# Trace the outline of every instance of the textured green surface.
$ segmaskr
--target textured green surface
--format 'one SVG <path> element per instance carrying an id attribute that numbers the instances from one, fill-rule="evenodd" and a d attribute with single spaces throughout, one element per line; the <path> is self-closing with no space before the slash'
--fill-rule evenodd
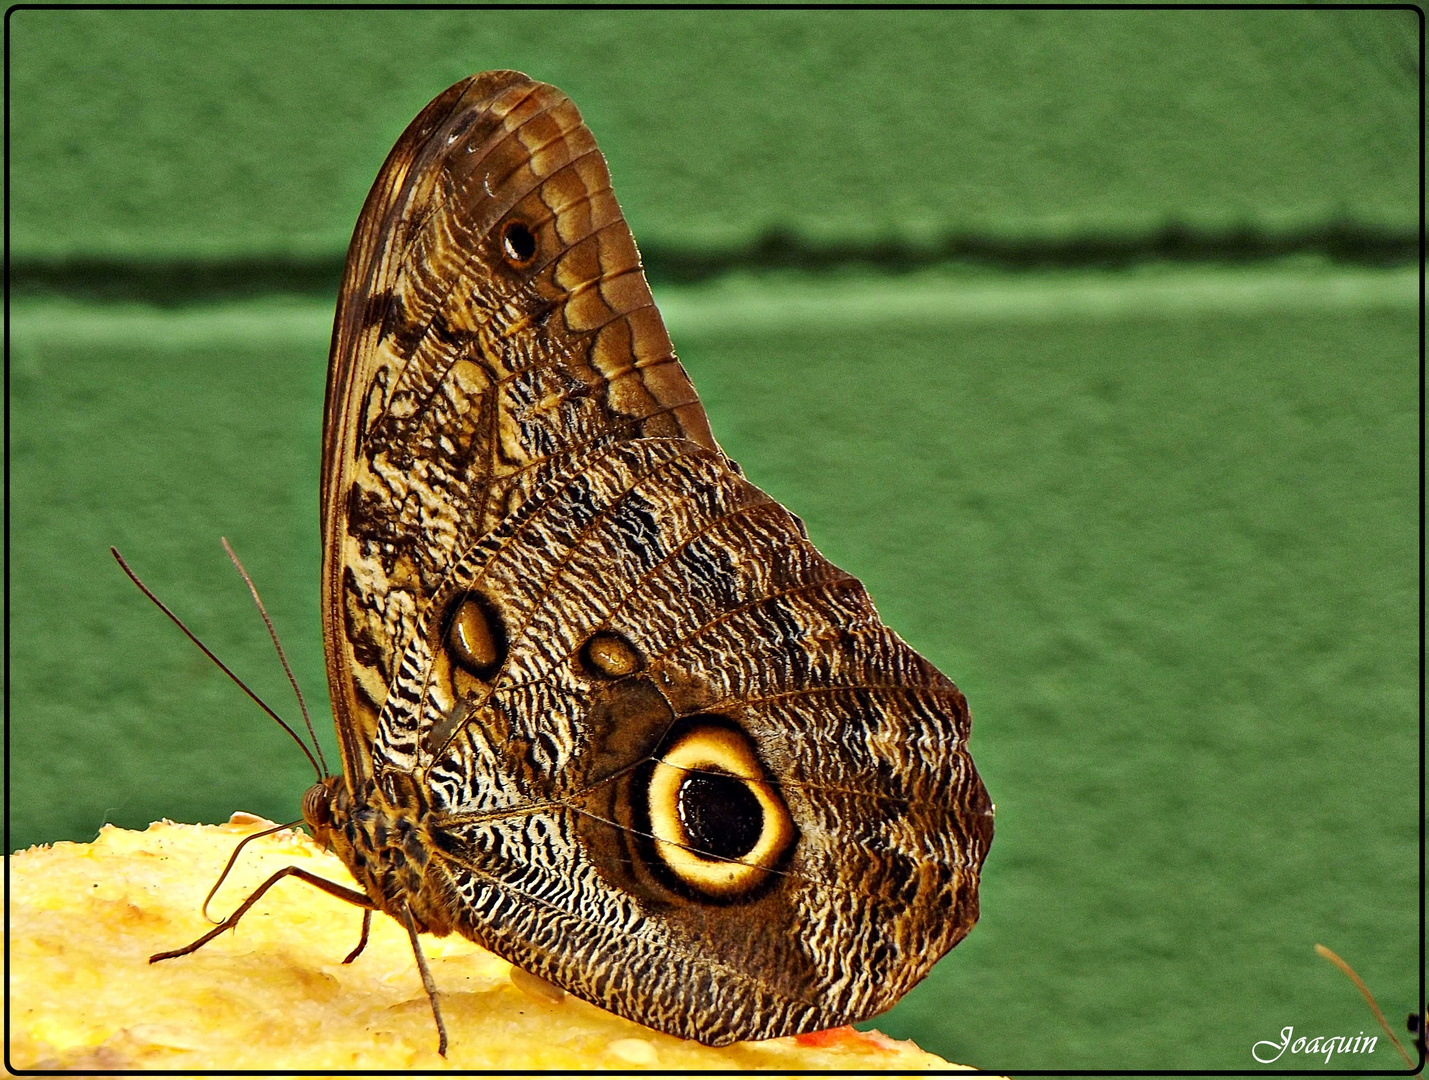
<path id="1" fill-rule="evenodd" d="M 1358 994 L 1311 949 L 1322 940 L 1356 965 L 1397 1025 L 1417 992 L 1417 267 L 1358 268 L 1303 261 L 1001 275 L 956 268 L 884 277 L 850 265 L 825 274 L 749 274 L 658 297 L 720 438 L 755 480 L 798 511 L 828 555 L 865 579 L 886 619 L 962 684 L 975 714 L 973 749 L 999 810 L 979 928 L 879 1026 L 957 1059 L 997 1068 L 1254 1068 L 1249 1046 L 1289 1025 L 1307 1036 L 1375 1031 Z M 1178 223 L 1210 235 L 1418 227 L 1418 16 L 1406 11 L 1023 12 L 69 11 L 11 14 L 11 255 L 60 262 L 60 291 L 94 284 L 64 277 L 64 259 L 107 260 L 119 277 L 155 260 L 220 278 L 260 259 L 338 260 L 374 171 L 411 114 L 446 84 L 483 67 L 515 66 L 570 91 L 600 139 L 639 242 L 670 257 L 746 247 L 772 230 L 854 253 L 881 239 L 1130 243 Z M 217 541 L 231 538 L 265 594 L 331 752 L 317 611 L 317 464 L 330 303 L 274 295 L 247 304 L 171 306 L 22 302 L 11 311 L 10 841 L 88 839 L 104 821 L 219 820 L 237 807 L 289 819 L 311 775 L 297 750 L 133 589 L 107 556 L 110 543 L 280 712 L 296 713 L 262 627 Z M 1336 1058 L 1331 1067 L 1396 1067 L 1385 1040 L 1372 1058 Z"/>
<path id="2" fill-rule="evenodd" d="M 1416 920 L 1416 323 L 1412 272 L 1369 277 L 1291 268 L 1237 310 L 1245 274 L 1142 275 L 1140 311 L 1085 300 L 1134 287 L 1117 276 L 923 282 L 922 316 L 848 318 L 846 295 L 820 290 L 751 282 L 664 297 L 675 335 L 723 442 L 754 479 L 805 517 L 816 543 L 867 582 L 886 619 L 960 682 L 974 707 L 973 750 L 1000 811 L 978 930 L 880 1026 L 953 1057 L 999 1067 L 1246 1067 L 1250 1044 L 1282 1028 L 1357 1033 L 1369 1020 L 1355 991 L 1311 951 L 1322 940 L 1353 961 L 1393 1014 L 1413 1003 Z M 14 842 L 88 835 L 104 820 L 219 819 L 238 806 L 287 819 L 309 778 L 298 752 L 130 587 L 104 550 L 114 542 L 209 643 L 289 714 L 280 671 L 217 536 L 231 537 L 265 593 L 330 747 L 316 609 L 316 475 L 327 309 L 272 303 L 170 314 L 25 305 L 15 311 L 12 386 Z M 975 289 L 1022 291 L 1020 311 L 958 304 Z M 772 331 L 748 297 L 789 299 L 788 328 Z M 1157 284 L 1203 299 L 1160 313 L 1144 297 Z M 864 280 L 875 311 L 910 292 Z M 1033 292 L 1058 316 L 1026 318 Z"/>
<path id="3" fill-rule="evenodd" d="M 1413 229 L 1417 213 L 1417 21 L 1409 11 L 717 12 L 472 11 L 20 11 L 11 15 L 12 239 L 16 256 L 340 256 L 370 179 L 403 126 L 440 87 L 485 67 L 518 67 L 571 93 L 601 141 L 638 240 L 653 248 L 741 246 L 776 228 L 818 243 L 931 240 L 949 234 L 1055 237 L 1093 233 L 1138 234 L 1179 223 L 1202 229 L 1305 229 L 1338 220 Z"/>

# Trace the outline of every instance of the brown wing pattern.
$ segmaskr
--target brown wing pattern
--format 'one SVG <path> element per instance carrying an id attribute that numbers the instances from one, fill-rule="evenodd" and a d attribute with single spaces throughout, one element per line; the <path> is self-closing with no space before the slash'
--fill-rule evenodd
<path id="1" fill-rule="evenodd" d="M 637 250 L 611 191 L 608 169 L 576 109 L 560 91 L 514 72 L 496 71 L 469 78 L 435 99 L 408 127 L 380 172 L 354 232 L 335 322 L 326 409 L 322 473 L 323 609 L 330 684 L 350 784 L 370 776 L 370 745 L 398 656 L 453 558 L 523 502 L 543 465 L 606 438 L 678 436 L 715 448 L 702 408 L 674 352 L 643 277 Z"/>
<path id="2" fill-rule="evenodd" d="M 968 713 L 958 689 L 882 624 L 862 584 L 822 558 L 787 511 L 735 473 L 721 457 L 683 440 L 643 440 L 610 446 L 557 477 L 455 566 L 403 659 L 379 732 L 379 787 L 400 803 L 403 776 L 420 776 L 434 853 L 426 865 L 427 895 L 461 899 L 428 920 L 449 925 L 580 996 L 659 1029 L 713 1044 L 813 1030 L 871 1016 L 892 1004 L 970 929 L 977 916 L 977 880 L 992 834 L 991 806 L 966 748 Z M 726 723 L 749 736 L 798 838 L 766 866 L 773 872 L 733 899 L 694 896 L 662 866 L 637 807 L 652 787 L 640 763 L 661 760 L 681 726 Z M 474 595 L 502 633 L 505 656 L 489 685 L 472 683 L 449 658 L 442 612 Z M 629 676 L 610 682 L 582 661 L 582 643 L 612 633 L 639 657 Z"/>
<path id="3" fill-rule="evenodd" d="M 656 311 L 595 141 L 564 94 L 513 72 L 486 72 L 437 97 L 403 134 L 377 179 L 355 231 L 337 314 L 329 378 L 323 468 L 323 622 L 346 781 L 318 784 L 309 821 L 340 853 L 375 905 L 422 931 L 463 933 L 583 998 L 665 1031 L 715 1044 L 813 1030 L 876 1014 L 915 983 L 977 920 L 977 879 L 992 836 L 992 807 L 967 751 L 969 712 L 957 687 L 883 625 L 862 585 L 819 555 L 794 516 L 748 482 L 720 450 Z"/>

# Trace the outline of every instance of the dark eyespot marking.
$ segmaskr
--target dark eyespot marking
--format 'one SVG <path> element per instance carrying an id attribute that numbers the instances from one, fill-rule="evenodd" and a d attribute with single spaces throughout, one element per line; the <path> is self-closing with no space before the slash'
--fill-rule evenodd
<path id="1" fill-rule="evenodd" d="M 723 859 L 738 859 L 753 851 L 763 832 L 764 815 L 759 800 L 744 780 L 721 773 L 689 773 L 680 785 L 677 798 L 679 816 L 690 845 L 699 852 Z"/>
<path id="2" fill-rule="evenodd" d="M 712 715 L 686 718 L 661 745 L 644 780 L 642 816 L 652 840 L 646 849 L 656 872 L 679 891 L 714 904 L 740 902 L 758 896 L 776 868 L 797 843 L 797 830 L 780 791 L 769 779 L 752 738 L 725 718 Z"/>
<path id="3" fill-rule="evenodd" d="M 454 604 L 448 619 L 444 637 L 445 645 L 451 660 L 479 679 L 489 680 L 500 667 L 505 658 L 506 640 L 500 617 L 494 606 L 482 595 L 472 592 L 466 594 Z"/>
<path id="4" fill-rule="evenodd" d="M 620 678 L 643 669 L 644 662 L 638 651 L 624 636 L 612 631 L 600 631 L 587 640 L 580 652 L 581 663 L 587 672 L 605 678 Z"/>
<path id="5" fill-rule="evenodd" d="M 522 222 L 514 221 L 508 223 L 501 232 L 501 249 L 504 257 L 511 266 L 518 268 L 523 268 L 532 262 L 537 252 L 537 240 L 530 228 Z"/>

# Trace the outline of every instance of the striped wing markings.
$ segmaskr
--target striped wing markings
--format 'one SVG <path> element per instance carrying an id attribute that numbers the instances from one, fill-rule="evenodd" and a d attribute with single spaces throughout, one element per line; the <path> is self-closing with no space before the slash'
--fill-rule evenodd
<path id="1" fill-rule="evenodd" d="M 850 685 L 852 686 L 811 688 L 810 693 L 824 692 L 835 694 L 842 692 L 850 692 L 864 687 L 860 685 Z M 661 463 L 658 467 L 640 475 L 640 480 L 647 480 L 660 475 L 660 467 L 668 468 L 674 463 L 678 463 L 680 459 L 676 458 Z M 746 504 L 737 508 L 733 513 L 747 512 L 760 508 L 765 508 L 778 505 L 770 503 L 757 502 Z M 502 545 L 502 550 L 518 544 L 522 538 L 522 529 L 517 529 L 512 532 Z M 863 791 L 856 789 L 846 789 L 868 798 L 880 798 L 898 801 L 905 801 L 876 792 Z M 573 552 L 580 550 L 578 541 L 567 550 L 552 576 L 559 571 L 560 567 L 567 564 Z M 590 521 L 580 533 L 580 537 L 587 537 L 601 521 L 601 516 Z M 789 591 L 805 591 L 811 588 L 820 588 L 828 582 L 816 582 L 802 584 L 798 590 Z M 882 637 L 891 634 L 880 623 L 871 629 Z M 538 509 L 523 525 L 528 525 L 535 521 L 539 520 L 540 513 Z M 602 513 L 609 514 L 616 506 L 617 502 L 609 502 Z M 842 789 L 831 785 L 821 785 L 824 790 L 834 791 Z M 624 490 L 627 494 L 638 487 L 638 483 L 629 485 Z M 556 500 L 543 500 L 542 507 L 551 507 Z M 910 693 L 918 688 L 905 687 L 896 688 Z M 534 590 L 537 598 L 543 597 L 545 590 Z M 722 620 L 716 619 L 705 624 L 705 627 L 715 625 Z M 852 579 L 842 577 L 834 579 L 852 583 Z M 817 565 L 830 568 L 830 564 L 824 563 L 821 559 Z M 906 650 L 907 647 L 895 642 L 898 648 Z M 686 537 L 683 542 L 687 543 L 692 537 Z M 877 689 L 886 689 L 884 685 L 879 685 Z M 757 495 L 757 489 L 748 489 Z M 496 560 L 494 558 L 488 561 L 488 565 Z M 875 684 L 865 684 L 872 688 Z M 831 884 L 824 881 L 825 886 Z M 854 839 L 852 836 L 844 839 Z M 465 575 L 456 575 L 462 577 Z M 744 605 L 748 607 L 753 605 Z"/>

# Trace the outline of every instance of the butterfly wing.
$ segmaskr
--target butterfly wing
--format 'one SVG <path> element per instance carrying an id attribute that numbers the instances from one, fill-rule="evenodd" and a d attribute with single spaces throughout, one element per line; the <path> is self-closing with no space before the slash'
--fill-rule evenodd
<path id="1" fill-rule="evenodd" d="M 714 448 L 707 421 L 653 304 L 632 238 L 613 195 L 605 162 L 574 106 L 560 91 L 515 72 L 493 70 L 456 84 L 430 103 L 404 132 L 375 181 L 353 234 L 335 321 L 326 403 L 322 471 L 322 608 L 330 687 L 348 782 L 354 790 L 370 775 L 377 716 L 416 622 L 458 554 L 521 504 L 549 460 L 593 440 L 657 434 L 683 437 Z"/>
<path id="2" fill-rule="evenodd" d="M 976 881 L 992 832 L 991 807 L 967 752 L 968 710 L 958 689 L 882 624 L 861 584 L 820 557 L 791 516 L 712 453 L 688 441 L 653 439 L 606 446 L 573 473 L 557 475 L 457 565 L 406 655 L 378 736 L 393 774 L 421 776 L 436 856 L 427 868 L 455 898 L 459 927 L 516 963 L 598 1004 L 662 1030 L 714 1044 L 815 1030 L 867 1017 L 891 1005 L 970 929 L 977 916 Z M 458 629 L 469 618 L 497 645 L 483 667 L 469 663 Z"/>
<path id="3" fill-rule="evenodd" d="M 377 180 L 355 234 L 335 335 L 325 446 L 323 610 L 348 783 L 369 781 L 393 805 L 421 807 L 425 924 L 458 930 L 581 997 L 668 1032 L 715 1044 L 823 1028 L 880 1012 L 917 981 L 976 921 L 978 874 L 992 836 L 991 806 L 966 749 L 969 715 L 959 690 L 883 625 L 862 586 L 817 553 L 796 518 L 749 483 L 719 449 L 660 323 L 594 141 L 563 94 L 509 71 L 469 79 L 436 99 L 408 129 Z"/>

